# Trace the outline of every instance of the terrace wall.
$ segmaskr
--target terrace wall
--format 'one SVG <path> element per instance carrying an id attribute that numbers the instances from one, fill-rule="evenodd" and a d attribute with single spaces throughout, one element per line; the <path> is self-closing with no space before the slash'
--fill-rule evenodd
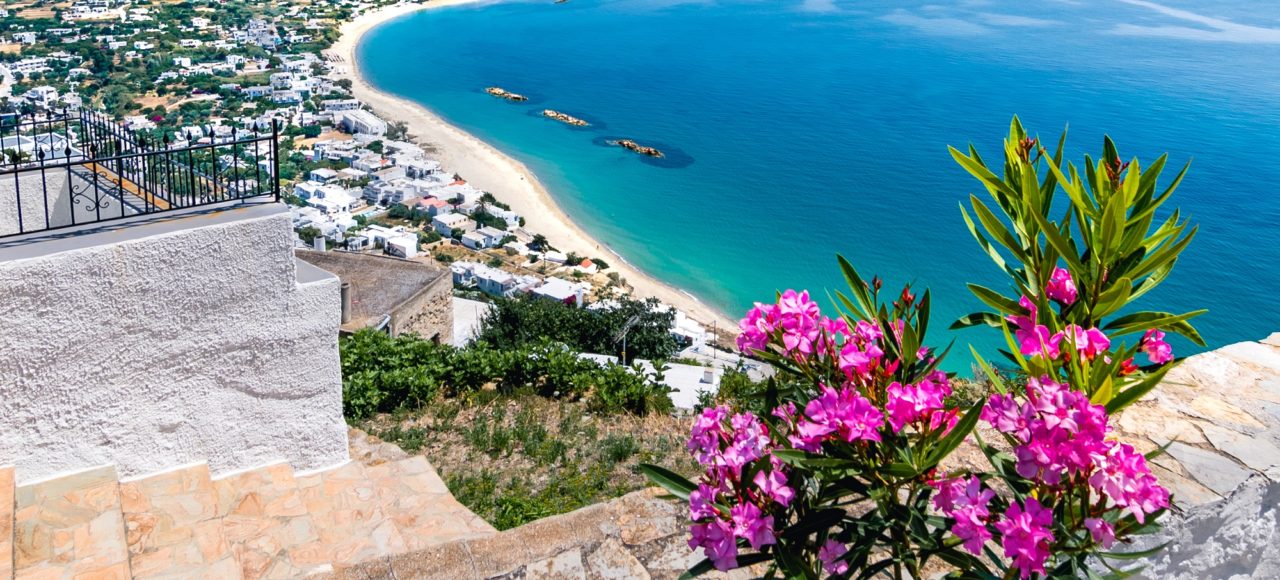
<path id="1" fill-rule="evenodd" d="M 342 417 L 341 382 L 337 340 L 340 317 L 339 281 L 329 273 L 295 262 L 289 214 L 281 204 L 261 203 L 124 224 L 93 233 L 0 243 L 0 392 L 0 465 L 17 464 L 19 483 L 89 466 L 114 463 L 123 477 L 138 475 L 197 461 L 207 461 L 215 475 L 284 459 L 301 471 L 333 466 L 347 460 L 346 428 Z"/>

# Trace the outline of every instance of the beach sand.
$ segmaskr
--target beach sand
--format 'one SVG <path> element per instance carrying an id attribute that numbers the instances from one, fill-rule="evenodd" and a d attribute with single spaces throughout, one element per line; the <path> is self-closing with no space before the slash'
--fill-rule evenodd
<path id="1" fill-rule="evenodd" d="M 355 55 L 356 46 L 363 35 L 379 24 L 415 11 L 481 2 L 485 0 L 435 0 L 426 4 L 397 5 L 367 13 L 342 26 L 340 40 L 326 52 L 340 58 L 353 85 L 354 96 L 369 105 L 375 113 L 388 122 L 401 121 L 407 123 L 409 133 L 420 145 L 434 150 L 433 154 L 446 171 L 458 174 L 478 188 L 490 192 L 526 218 L 526 230 L 544 235 L 552 245 L 561 251 L 604 258 L 629 284 L 638 298 L 654 297 L 685 312 L 688 316 L 712 329 L 714 324 L 722 334 L 736 332 L 736 323 L 725 314 L 678 289 L 664 283 L 630 265 L 580 228 L 562 211 L 533 173 L 523 164 L 473 136 L 448 123 L 437 115 L 417 104 L 376 90 L 361 77 Z"/>

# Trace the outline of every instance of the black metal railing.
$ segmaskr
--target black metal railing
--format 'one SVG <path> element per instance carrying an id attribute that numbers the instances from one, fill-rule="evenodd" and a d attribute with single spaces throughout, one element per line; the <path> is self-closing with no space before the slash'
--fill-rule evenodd
<path id="1" fill-rule="evenodd" d="M 101 113 L 86 110 L 25 117 L 0 117 L 0 238 L 264 196 L 279 200 L 278 159 L 278 123 L 273 123 L 270 131 L 231 129 L 210 135 L 194 144 L 181 143 L 169 134 L 148 138 L 125 128 Z"/>

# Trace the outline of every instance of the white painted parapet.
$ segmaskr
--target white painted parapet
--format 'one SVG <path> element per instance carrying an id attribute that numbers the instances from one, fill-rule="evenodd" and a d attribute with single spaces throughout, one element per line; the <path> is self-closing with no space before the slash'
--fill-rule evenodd
<path id="1" fill-rule="evenodd" d="M 215 475 L 283 459 L 302 471 L 338 465 L 348 459 L 337 342 L 340 314 L 339 279 L 313 267 L 294 263 L 293 236 L 288 212 L 281 204 L 249 204 L 40 241 L 0 243 L 0 465 L 17 464 L 19 483 L 94 465 L 115 464 L 123 478 L 205 460 Z"/>

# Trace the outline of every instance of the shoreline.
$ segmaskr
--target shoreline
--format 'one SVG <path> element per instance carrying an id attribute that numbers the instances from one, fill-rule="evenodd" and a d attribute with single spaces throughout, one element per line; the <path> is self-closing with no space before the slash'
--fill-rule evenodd
<path id="1" fill-rule="evenodd" d="M 586 256 L 598 256 L 610 261 L 610 271 L 617 271 L 633 289 L 632 295 L 637 298 L 653 297 L 684 312 L 690 318 L 723 334 L 733 335 L 738 324 L 727 314 L 695 298 L 691 293 L 661 281 L 636 267 L 609 246 L 589 235 L 564 212 L 529 168 L 522 163 L 453 125 L 419 104 L 385 93 L 374 87 L 361 75 L 355 53 L 360 41 L 366 33 L 387 21 L 419 11 L 469 4 L 492 3 L 492 0 L 434 0 L 421 4 L 400 4 L 366 13 L 340 26 L 340 39 L 325 52 L 343 59 L 337 66 L 346 66 L 345 77 L 351 80 L 353 97 L 362 101 L 384 120 L 406 122 L 410 139 L 428 148 L 446 171 L 458 174 L 481 190 L 490 192 L 526 219 L 527 229 L 542 234 L 559 250 Z"/>

